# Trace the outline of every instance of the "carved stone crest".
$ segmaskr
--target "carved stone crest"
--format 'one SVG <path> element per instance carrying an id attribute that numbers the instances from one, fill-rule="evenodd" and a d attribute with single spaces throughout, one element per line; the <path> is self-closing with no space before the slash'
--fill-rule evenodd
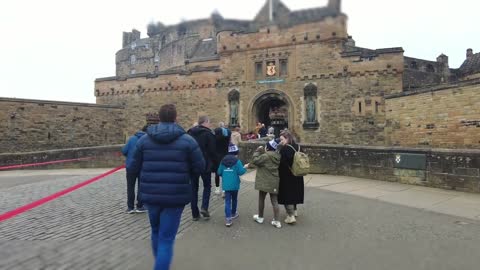
<path id="1" fill-rule="evenodd" d="M 268 62 L 267 63 L 267 69 L 266 74 L 269 76 L 275 76 L 277 72 L 276 69 L 275 61 L 270 61 Z"/>

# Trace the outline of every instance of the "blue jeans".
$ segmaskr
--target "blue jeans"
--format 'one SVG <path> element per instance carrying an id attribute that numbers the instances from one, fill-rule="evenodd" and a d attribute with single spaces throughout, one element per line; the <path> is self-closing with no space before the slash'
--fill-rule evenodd
<path id="1" fill-rule="evenodd" d="M 235 215 L 237 211 L 237 205 L 238 191 L 225 191 L 225 215 L 227 219 L 228 219 Z"/>
<path id="2" fill-rule="evenodd" d="M 147 205 L 148 212 L 151 228 L 151 239 L 152 249 L 155 260 L 154 270 L 169 270 L 173 255 L 173 248 L 176 236 L 180 223 L 181 217 L 184 207 L 176 208 L 166 208 L 155 205 Z"/>
<path id="3" fill-rule="evenodd" d="M 209 202 L 211 190 L 211 172 L 207 172 L 209 173 L 204 173 L 200 175 L 192 175 L 192 187 L 193 191 L 192 193 L 191 208 L 192 216 L 195 217 L 199 217 L 200 213 L 199 214 L 198 203 L 199 180 L 199 178 L 201 176 L 203 183 L 203 188 L 202 204 L 201 208 L 207 210 L 208 210 L 209 206 Z"/>

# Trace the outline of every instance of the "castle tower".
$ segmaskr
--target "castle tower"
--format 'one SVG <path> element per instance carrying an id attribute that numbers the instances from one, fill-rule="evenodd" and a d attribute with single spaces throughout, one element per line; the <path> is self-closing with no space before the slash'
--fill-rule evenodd
<path id="1" fill-rule="evenodd" d="M 339 14 L 341 11 L 341 0 L 329 0 L 328 5 L 329 8 L 334 10 L 338 12 Z"/>

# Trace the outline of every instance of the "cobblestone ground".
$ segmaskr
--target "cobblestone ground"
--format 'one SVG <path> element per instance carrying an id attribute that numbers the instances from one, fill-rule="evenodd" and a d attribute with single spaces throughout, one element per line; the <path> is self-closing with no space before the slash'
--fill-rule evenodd
<path id="1" fill-rule="evenodd" d="M 150 230 L 147 214 L 126 214 L 126 181 L 124 172 L 118 172 L 103 179 L 13 218 L 0 223 L 0 269 L 145 269 L 153 260 L 150 251 Z M 89 179 L 91 176 L 52 176 L 52 180 L 43 180 L 39 182 L 4 188 L 0 188 L 0 213 L 8 211 Z M 182 217 L 179 234 L 192 225 L 190 208 L 187 206 Z M 222 213 L 223 199 L 212 194 L 211 205 L 210 209 L 212 213 Z M 245 182 L 243 192 L 247 192 L 252 189 L 252 184 Z"/>

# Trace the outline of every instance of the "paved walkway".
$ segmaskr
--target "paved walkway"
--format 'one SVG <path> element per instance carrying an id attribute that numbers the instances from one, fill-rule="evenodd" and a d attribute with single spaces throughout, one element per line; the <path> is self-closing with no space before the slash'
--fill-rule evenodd
<path id="1" fill-rule="evenodd" d="M 476 220 L 480 221 L 480 194 L 467 193 L 447 190 L 396 183 L 342 176 L 320 175 L 310 175 L 305 178 L 306 182 L 306 187 L 311 187 L 329 191 L 373 199 L 389 203 L 411 207 L 419 209 Z M 253 182 L 255 178 L 255 171 L 243 177 L 245 180 Z"/>
<path id="2" fill-rule="evenodd" d="M 173 269 L 324 269 L 478 269 L 478 260 L 480 236 L 480 195 L 455 192 L 352 178 L 318 175 L 307 177 L 306 204 L 300 207 L 300 216 L 296 226 L 285 226 L 279 230 L 267 224 L 260 225 L 253 222 L 251 215 L 256 212 L 257 194 L 253 189 L 254 172 L 245 176 L 240 197 L 240 217 L 231 229 L 223 225 L 223 199 L 214 195 L 211 202 L 212 221 L 191 222 L 189 206 L 183 215 L 177 244 Z M 125 172 L 119 172 L 88 186 L 4 222 L 0 223 L 0 269 L 152 269 L 152 257 L 150 253 L 148 220 L 145 214 L 125 215 Z M 106 170 L 83 170 L 0 172 L 0 212 L 8 211 L 78 183 Z M 271 209 L 267 204 L 266 219 L 271 218 Z"/>

